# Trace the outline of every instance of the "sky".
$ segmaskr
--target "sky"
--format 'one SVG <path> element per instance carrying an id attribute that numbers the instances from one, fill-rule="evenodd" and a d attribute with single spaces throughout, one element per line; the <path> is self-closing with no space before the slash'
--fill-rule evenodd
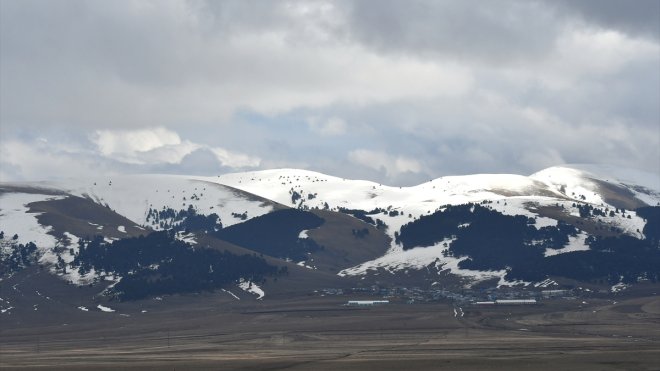
<path id="1" fill-rule="evenodd" d="M 0 0 L 0 181 L 19 181 L 127 173 L 163 173 L 205 175 L 274 168 L 302 168 L 347 178 L 372 180 L 391 185 L 414 185 L 440 176 L 479 173 L 530 174 L 551 166 L 574 163 L 594 163 L 628 167 L 660 174 L 660 1 L 510 0 L 250 1 Z"/>

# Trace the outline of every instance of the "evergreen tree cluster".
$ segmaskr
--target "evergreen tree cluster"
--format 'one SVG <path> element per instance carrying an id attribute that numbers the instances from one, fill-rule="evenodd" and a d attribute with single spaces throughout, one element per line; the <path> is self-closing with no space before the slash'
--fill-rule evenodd
<path id="1" fill-rule="evenodd" d="M 430 246 L 447 239 L 455 239 L 448 247 L 446 254 L 457 257 L 468 257 L 459 264 L 459 268 L 479 270 L 507 270 L 507 278 L 529 281 L 540 281 L 550 276 L 560 276 L 582 280 L 617 282 L 622 278 L 627 283 L 642 278 L 657 281 L 660 273 L 660 252 L 657 235 L 660 215 L 657 210 L 650 208 L 639 211 L 640 215 L 647 215 L 648 221 L 645 228 L 647 238 L 642 240 L 624 235 L 616 237 L 589 237 L 586 241 L 591 250 L 567 253 L 544 257 L 547 248 L 560 249 L 568 243 L 570 236 L 576 236 L 578 231 L 575 227 L 560 221 L 557 226 L 547 226 L 536 229 L 534 219 L 523 216 L 509 216 L 478 204 L 464 204 L 447 207 L 403 226 L 400 234 L 396 234 L 396 241 L 406 249 L 422 246 Z M 593 215 L 593 208 L 584 208 Z"/>
<path id="2" fill-rule="evenodd" d="M 297 201 L 302 199 L 302 198 L 301 194 L 296 191 L 292 189 L 290 190 L 291 198 L 291 203 L 295 205 Z"/>
<path id="3" fill-rule="evenodd" d="M 323 224 L 324 220 L 312 213 L 296 209 L 283 209 L 253 218 L 245 222 L 233 225 L 216 232 L 215 236 L 226 241 L 242 246 L 261 253 L 280 258 L 288 258 L 294 260 L 305 260 L 308 252 L 314 252 L 323 248 L 310 238 L 302 239 L 298 238 L 299 234 L 304 230 L 317 228 Z"/>
<path id="4" fill-rule="evenodd" d="M 606 207 L 604 208 L 599 208 L 589 204 L 573 203 L 573 207 L 577 207 L 580 217 L 584 218 L 588 218 L 592 216 L 596 216 L 607 217 L 605 216 L 613 217 L 620 213 L 624 216 L 626 216 L 626 210 L 624 209 L 615 208 L 613 211 Z M 630 218 L 629 213 L 626 217 Z"/>
<path id="5" fill-rule="evenodd" d="M 199 214 L 193 205 L 189 205 L 188 209 L 184 209 L 177 211 L 171 208 L 164 207 L 160 210 L 150 208 L 148 211 L 146 221 L 163 229 L 173 229 L 178 231 L 195 232 L 193 231 L 214 232 L 222 228 L 222 224 L 218 215 L 214 213 L 207 215 Z"/>
<path id="6" fill-rule="evenodd" d="M 386 209 L 378 208 L 368 211 L 357 209 L 351 209 L 340 207 L 338 207 L 338 211 L 342 213 L 350 215 L 365 222 L 374 226 L 379 229 L 386 229 L 387 225 L 380 219 L 376 218 L 375 220 L 372 216 L 380 214 L 388 214 L 392 213 L 391 216 L 395 216 L 394 212 L 398 215 L 398 211 L 392 211 Z"/>
<path id="7" fill-rule="evenodd" d="M 398 234 L 395 235 L 396 242 L 402 245 L 405 250 L 420 246 L 431 246 L 438 242 L 446 239 L 455 237 L 461 227 L 474 219 L 473 211 L 476 205 L 471 203 L 462 205 L 448 206 L 444 209 L 428 215 L 423 215 L 418 219 L 403 226 Z"/>
<path id="8" fill-rule="evenodd" d="M 539 280 L 531 278 L 543 276 L 561 276 L 583 281 L 591 281 L 597 283 L 604 283 L 615 284 L 619 282 L 630 283 L 638 282 L 639 279 L 646 279 L 656 283 L 660 278 L 660 250 L 647 239 L 642 240 L 625 235 L 614 237 L 596 237 L 590 236 L 587 240 L 590 250 L 560 254 L 541 259 L 530 260 L 527 264 L 515 267 L 509 271 L 507 277 L 528 280 Z"/>
<path id="9" fill-rule="evenodd" d="M 244 213 L 240 213 L 232 212 L 232 214 L 231 214 L 234 218 L 239 219 L 243 221 L 247 220 L 248 215 L 246 210 Z"/>
<path id="10" fill-rule="evenodd" d="M 4 251 L 0 260 L 0 276 L 4 276 L 21 270 L 26 267 L 36 264 L 37 260 L 37 247 L 33 242 L 29 242 L 26 244 L 22 244 L 16 243 L 17 238 L 9 241 L 2 241 L 2 246 L 0 246 Z M 0 240 L 4 240 L 4 233 L 2 233 L 3 237 Z"/>
<path id="11" fill-rule="evenodd" d="M 112 294 L 123 300 L 137 299 L 154 295 L 193 292 L 204 290 L 211 290 L 235 282 L 241 278 L 256 282 L 263 282 L 267 276 L 278 274 L 277 267 L 267 264 L 264 259 L 253 255 L 237 255 L 227 252 L 222 252 L 208 248 L 194 248 L 185 242 L 176 239 L 173 231 L 153 232 L 147 236 L 128 238 L 108 243 L 100 236 L 80 241 L 79 251 L 72 264 L 82 275 L 93 269 L 98 272 L 107 272 L 122 278 L 112 289 Z"/>

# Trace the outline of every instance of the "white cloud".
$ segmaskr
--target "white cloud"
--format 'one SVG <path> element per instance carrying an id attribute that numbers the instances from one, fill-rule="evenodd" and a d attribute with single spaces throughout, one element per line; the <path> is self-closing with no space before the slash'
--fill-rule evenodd
<path id="1" fill-rule="evenodd" d="M 236 168 L 255 167 L 259 166 L 261 162 L 260 158 L 251 156 L 244 154 L 233 152 L 227 150 L 222 148 L 216 147 L 211 148 L 207 148 L 215 155 L 218 160 L 223 166 Z"/>
<path id="2" fill-rule="evenodd" d="M 147 129 L 129 130 L 99 130 L 95 132 L 91 139 L 96 145 L 100 154 L 105 157 L 129 164 L 180 164 L 185 157 L 199 150 L 207 150 L 213 153 L 222 166 L 234 168 L 256 167 L 261 163 L 259 158 L 217 147 L 192 142 L 188 140 L 182 140 L 177 132 L 161 127 Z"/>
<path id="3" fill-rule="evenodd" d="M 143 157 L 150 157 L 161 162 L 166 162 L 173 163 L 180 162 L 181 158 L 199 147 L 189 142 L 183 142 L 176 132 L 164 128 L 158 127 L 158 128 L 134 130 L 98 130 L 91 136 L 91 141 L 96 144 L 99 151 L 103 156 L 115 158 L 121 161 L 131 163 L 145 163 Z M 153 150 L 162 150 L 155 154 L 143 156 Z"/>
<path id="4" fill-rule="evenodd" d="M 528 69 L 518 71 L 529 73 L 542 80 L 547 87 L 558 89 L 571 89 L 577 81 L 582 81 L 588 78 L 599 78 L 614 74 L 631 63 L 647 60 L 648 61 L 657 60 L 660 55 L 660 45 L 649 40 L 643 39 L 636 39 L 616 31 L 610 30 L 575 28 L 571 27 L 563 31 L 557 39 L 553 53 L 548 55 L 544 62 L 539 64 L 535 70 Z"/>
<path id="5" fill-rule="evenodd" d="M 88 176 L 112 173 L 118 171 L 107 163 L 102 161 L 96 156 L 79 148 L 72 148 L 67 151 L 59 149 L 40 138 L 29 142 L 13 139 L 3 141 L 0 147 L 0 181 L 21 180 L 42 180 L 54 178 L 60 178 Z"/>
<path id="6" fill-rule="evenodd" d="M 416 160 L 408 157 L 400 156 L 393 156 L 381 151 L 376 151 L 364 149 L 359 149 L 349 152 L 348 157 L 349 161 L 378 171 L 384 171 L 387 177 L 396 177 L 404 173 L 419 173 L 423 170 L 421 164 Z"/>
<path id="7" fill-rule="evenodd" d="M 333 117 L 323 120 L 316 117 L 308 118 L 308 123 L 312 131 L 316 132 L 323 136 L 335 136 L 342 135 L 346 133 L 347 125 L 345 121 L 340 118 Z"/>
<path id="8" fill-rule="evenodd" d="M 205 148 L 205 146 L 185 140 L 179 143 L 173 144 L 166 144 L 147 151 L 136 153 L 137 163 L 146 164 L 157 164 L 161 163 L 166 164 L 179 164 L 188 155 L 200 149 Z M 130 158 L 127 162 L 131 163 Z"/>
<path id="9" fill-rule="evenodd" d="M 83 143 L 72 141 L 65 145 L 45 137 L 3 139 L 0 149 L 0 181 L 21 180 L 46 180 L 56 178 L 77 177 L 93 175 L 104 175 L 120 173 L 143 173 L 160 172 L 210 174 L 219 171 L 238 170 L 257 167 L 262 162 L 259 157 L 233 151 L 220 147 L 197 143 L 187 140 L 182 140 L 176 132 L 162 128 L 134 130 L 100 130 L 89 136 L 89 142 Z M 197 166 L 201 159 L 205 169 Z M 211 161 L 202 161 L 210 157 Z"/>

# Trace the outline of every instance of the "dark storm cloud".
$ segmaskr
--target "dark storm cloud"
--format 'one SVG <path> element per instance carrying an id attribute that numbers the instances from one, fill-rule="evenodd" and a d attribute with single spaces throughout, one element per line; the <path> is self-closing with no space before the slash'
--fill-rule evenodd
<path id="1" fill-rule="evenodd" d="M 635 35 L 657 39 L 660 38 L 660 1 L 656 0 L 637 0 L 633 1 L 613 0 L 556 0 L 547 2 L 551 6 L 556 6 L 560 9 L 570 14 L 577 14 L 587 21 L 598 25 L 605 28 L 611 28 Z"/>
<path id="2" fill-rule="evenodd" d="M 448 56 L 452 58 L 476 58 L 488 63 L 501 63 L 505 61 L 534 59 L 546 54 L 560 28 L 551 9 L 533 2 L 511 1 L 444 1 L 416 0 L 403 2 L 395 0 L 378 1 L 378 7 L 367 1 L 351 1 L 349 22 L 353 35 L 368 45 L 372 45 L 379 49 L 401 51 L 407 53 Z"/>
<path id="3" fill-rule="evenodd" d="M 605 29 L 611 29 L 637 36 L 651 37 L 657 40 L 660 36 L 660 1 L 654 0 L 629 1 L 615 0 L 585 0 L 531 1 L 512 0 L 492 1 L 469 0 L 459 1 L 435 0 L 414 0 L 403 2 L 395 0 L 382 0 L 375 6 L 367 1 L 350 1 L 347 7 L 350 18 L 349 25 L 352 34 L 366 44 L 382 50 L 392 50 L 410 53 L 438 54 L 452 58 L 474 58 L 490 64 L 531 60 L 545 56 L 552 51 L 556 38 L 566 24 L 581 21 Z"/>

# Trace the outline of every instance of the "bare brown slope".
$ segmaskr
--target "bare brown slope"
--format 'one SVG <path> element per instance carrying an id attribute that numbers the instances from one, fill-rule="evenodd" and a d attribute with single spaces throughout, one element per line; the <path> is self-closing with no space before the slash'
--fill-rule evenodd
<path id="1" fill-rule="evenodd" d="M 30 211 L 40 213 L 37 217 L 40 224 L 52 227 L 54 236 L 61 237 L 64 232 L 68 232 L 78 236 L 85 236 L 102 235 L 109 238 L 124 238 L 142 235 L 151 232 L 142 228 L 132 221 L 108 208 L 96 203 L 89 199 L 73 196 L 69 196 L 62 199 L 42 201 L 29 204 Z M 124 226 L 126 234 L 118 230 L 118 226 Z"/>
<path id="2" fill-rule="evenodd" d="M 342 270 L 382 256 L 389 248 L 391 240 L 386 234 L 372 226 L 356 218 L 340 213 L 322 210 L 312 210 L 312 212 L 326 221 L 322 226 L 308 232 L 309 237 L 324 247 L 321 251 L 315 252 L 312 256 L 313 261 L 309 261 L 307 265 L 312 265 L 321 270 L 337 273 Z M 356 236 L 352 231 L 365 230 L 369 232 L 362 237 Z"/>
<path id="3" fill-rule="evenodd" d="M 325 221 L 320 227 L 308 232 L 309 237 L 322 246 L 322 250 L 314 251 L 302 265 L 267 255 L 257 254 L 265 259 L 268 263 L 281 267 L 287 267 L 289 274 L 268 280 L 264 288 L 269 294 L 286 295 L 297 293 L 304 293 L 308 294 L 320 288 L 328 288 L 351 287 L 357 283 L 357 279 L 352 277 L 341 277 L 337 275 L 339 271 L 382 256 L 390 246 L 390 239 L 383 232 L 356 218 L 340 213 L 322 210 L 310 210 Z M 237 254 L 255 254 L 253 250 L 208 235 L 198 234 L 198 245 L 217 249 Z M 368 234 L 358 238 L 352 231 L 368 229 Z"/>
<path id="4" fill-rule="evenodd" d="M 200 180 L 196 180 L 197 182 L 202 183 L 206 186 L 210 187 L 214 187 L 224 189 L 230 191 L 235 197 L 262 203 L 262 205 L 268 205 L 274 208 L 272 209 L 275 210 L 286 209 L 290 207 L 281 204 L 269 199 L 248 192 L 237 188 L 222 184 L 215 183 L 207 181 Z M 222 207 L 222 205 L 219 206 Z"/>
<path id="5" fill-rule="evenodd" d="M 615 207 L 631 210 L 646 206 L 648 205 L 635 197 L 634 193 L 622 186 L 604 181 L 595 179 L 589 179 L 596 184 L 599 193 L 605 202 Z"/>
<path id="6" fill-rule="evenodd" d="M 206 248 L 211 248 L 239 255 L 249 254 L 248 255 L 256 254 L 264 258 L 268 264 L 287 268 L 288 274 L 267 278 L 266 282 L 263 287 L 269 297 L 274 296 L 288 296 L 296 294 L 310 294 L 315 290 L 322 288 L 330 288 L 351 286 L 353 280 L 349 279 L 345 279 L 337 275 L 336 272 L 318 269 L 311 269 L 299 266 L 293 262 L 287 261 L 267 255 L 258 254 L 251 250 L 211 236 L 199 234 L 197 241 L 199 246 Z"/>

